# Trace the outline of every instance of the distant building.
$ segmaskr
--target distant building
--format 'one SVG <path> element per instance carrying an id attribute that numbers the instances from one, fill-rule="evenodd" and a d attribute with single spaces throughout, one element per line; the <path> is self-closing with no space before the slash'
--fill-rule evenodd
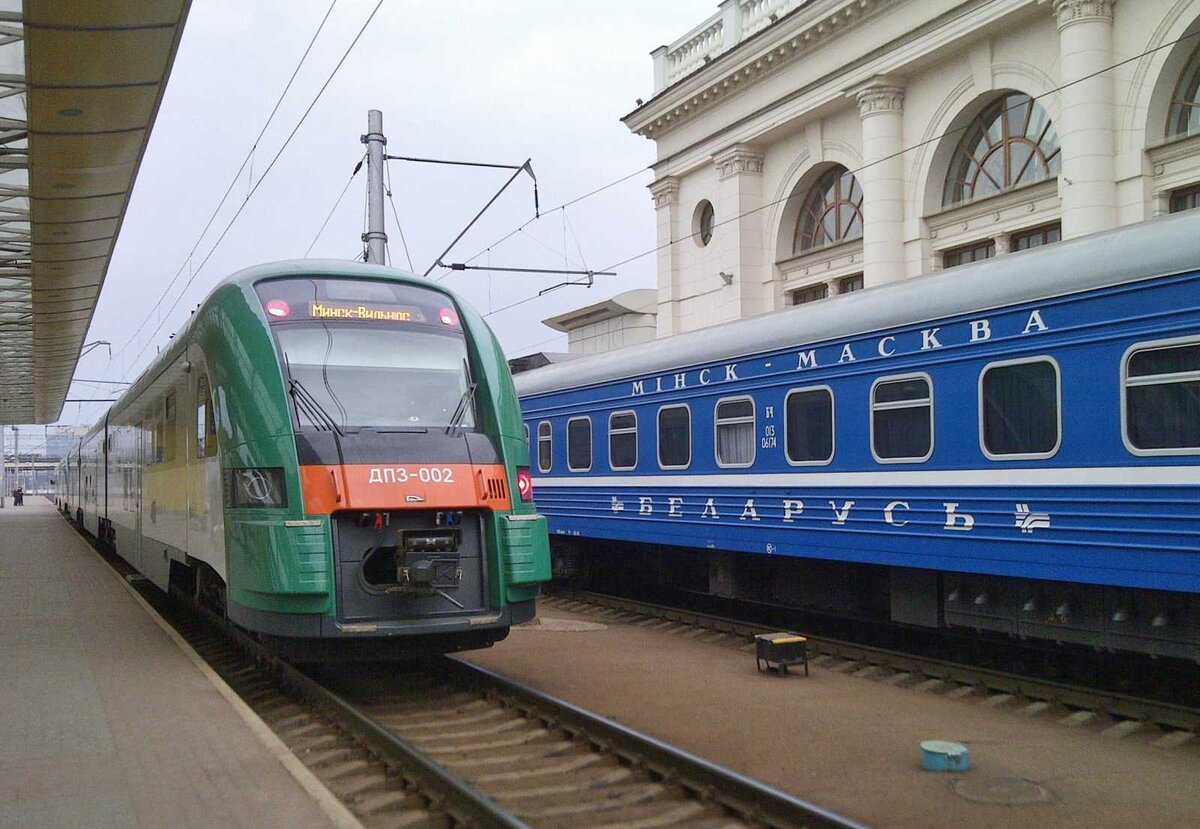
<path id="1" fill-rule="evenodd" d="M 652 340 L 656 337 L 656 316 L 659 297 L 654 289 L 637 289 L 622 293 L 609 299 L 544 320 L 547 326 L 568 334 L 568 352 L 573 355 L 594 354 Z"/>
<path id="2" fill-rule="evenodd" d="M 1200 197 L 1200 0 L 724 0 L 716 13 L 674 43 L 653 50 L 654 95 L 622 120 L 632 131 L 655 142 L 658 160 L 651 190 L 657 217 L 657 333 L 660 337 L 917 276 L 923 273 L 1197 207 Z"/>
<path id="3" fill-rule="evenodd" d="M 88 431 L 87 427 L 69 426 L 47 426 L 45 433 L 45 444 L 43 453 L 49 460 L 60 460 L 71 450 Z"/>

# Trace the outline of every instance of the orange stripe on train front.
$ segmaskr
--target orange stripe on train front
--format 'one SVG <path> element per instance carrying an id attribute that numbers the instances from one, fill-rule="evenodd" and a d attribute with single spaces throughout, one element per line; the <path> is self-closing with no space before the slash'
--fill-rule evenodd
<path id="1" fill-rule="evenodd" d="M 476 508 L 510 510 L 511 500 L 504 466 L 499 464 L 480 465 L 466 464 L 420 464 L 394 465 L 375 464 L 305 465 L 300 467 L 305 512 L 309 514 L 329 514 L 339 510 L 461 509 Z"/>

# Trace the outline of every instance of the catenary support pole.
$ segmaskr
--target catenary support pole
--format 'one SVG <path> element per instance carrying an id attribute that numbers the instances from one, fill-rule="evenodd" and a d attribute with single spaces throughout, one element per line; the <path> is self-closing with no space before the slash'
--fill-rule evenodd
<path id="1" fill-rule="evenodd" d="M 384 265 L 387 237 L 384 227 L 384 149 L 387 141 L 383 134 L 382 113 L 378 110 L 368 110 L 368 133 L 361 138 L 368 148 L 368 229 L 362 238 L 367 248 L 367 263 Z"/>

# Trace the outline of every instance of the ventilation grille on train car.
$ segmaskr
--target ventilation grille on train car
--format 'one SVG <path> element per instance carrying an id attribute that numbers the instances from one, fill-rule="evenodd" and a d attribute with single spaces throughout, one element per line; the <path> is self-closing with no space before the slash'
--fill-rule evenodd
<path id="1" fill-rule="evenodd" d="M 485 501 L 504 500 L 507 498 L 507 485 L 504 478 L 495 476 L 485 477 L 481 471 L 479 474 L 479 489 L 481 500 Z"/>

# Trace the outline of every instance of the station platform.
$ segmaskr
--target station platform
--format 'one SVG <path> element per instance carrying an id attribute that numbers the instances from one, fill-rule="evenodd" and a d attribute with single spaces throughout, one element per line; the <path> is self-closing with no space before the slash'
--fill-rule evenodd
<path id="1" fill-rule="evenodd" d="M 818 659 L 807 677 L 794 670 L 788 679 L 756 671 L 754 646 L 729 636 L 611 611 L 570 612 L 573 605 L 552 597 L 539 601 L 538 617 L 489 650 L 470 652 L 461 657 L 863 823 L 893 829 L 955 829 L 989 827 L 1009 829 L 1175 829 L 1200 826 L 1200 743 L 1163 741 L 1153 733 L 1094 723 L 1075 727 L 1067 713 L 1022 706 L 1018 700 L 960 694 L 934 682 L 918 690 L 824 668 Z M 948 740 L 968 746 L 970 767 L 965 773 L 936 773 L 921 769 L 921 741 Z"/>
<path id="2" fill-rule="evenodd" d="M 25 506 L 0 508 L 0 829 L 198 827 L 353 827 L 359 824 L 261 723 L 187 647 L 166 631 L 123 581 L 42 497 L 27 496 Z"/>

